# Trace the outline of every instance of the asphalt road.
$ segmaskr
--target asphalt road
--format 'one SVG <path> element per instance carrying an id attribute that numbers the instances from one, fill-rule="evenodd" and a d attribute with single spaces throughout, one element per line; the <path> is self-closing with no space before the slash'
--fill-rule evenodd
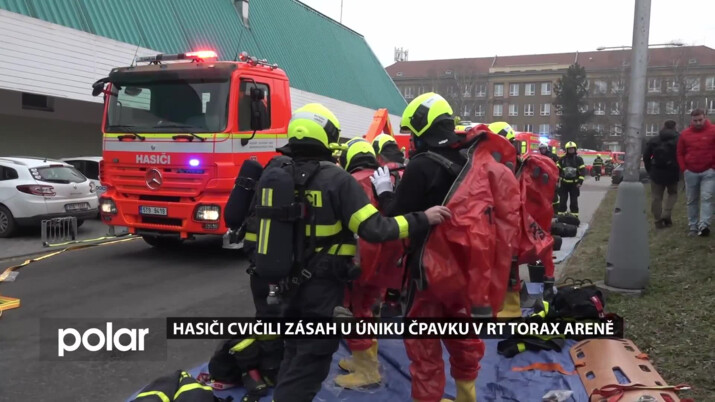
<path id="1" fill-rule="evenodd" d="M 151 248 L 140 239 L 68 252 L 21 268 L 15 281 L 0 284 L 1 295 L 21 298 L 21 308 L 4 312 L 0 320 L 0 401 L 123 401 L 154 378 L 170 373 L 177 369 L 190 369 L 210 359 L 218 340 L 169 340 L 166 361 L 152 362 L 63 362 L 39 360 L 39 321 L 43 317 L 100 318 L 152 318 L 174 316 L 250 316 L 253 312 L 245 258 L 235 251 L 221 250 L 220 242 L 202 241 L 187 244 L 178 251 L 168 252 Z M 4 261 L 1 269 L 14 264 L 10 261 Z"/>

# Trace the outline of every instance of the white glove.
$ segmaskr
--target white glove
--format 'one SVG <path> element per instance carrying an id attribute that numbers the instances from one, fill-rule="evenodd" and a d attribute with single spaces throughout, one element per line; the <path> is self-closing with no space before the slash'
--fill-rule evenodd
<path id="1" fill-rule="evenodd" d="M 393 191 L 393 187 L 391 178 L 388 167 L 379 167 L 370 178 L 378 196 L 384 192 Z"/>

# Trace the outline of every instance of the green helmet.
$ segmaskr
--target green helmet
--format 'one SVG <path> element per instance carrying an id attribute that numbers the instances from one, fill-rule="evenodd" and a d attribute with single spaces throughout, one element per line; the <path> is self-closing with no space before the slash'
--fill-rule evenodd
<path id="1" fill-rule="evenodd" d="M 504 137 L 508 140 L 511 141 L 515 139 L 515 134 L 513 129 L 508 123 L 504 122 L 495 122 L 488 125 L 489 130 L 494 133 L 500 135 Z"/>
<path id="2" fill-rule="evenodd" d="M 454 126 L 453 111 L 448 102 L 441 96 L 432 92 L 420 95 L 408 104 L 403 113 L 401 121 L 401 128 L 409 130 L 416 138 L 424 140 L 427 144 L 435 147 L 439 147 L 449 145 L 460 140 L 460 139 L 453 131 L 450 133 L 446 131 L 425 136 L 424 134 L 436 123 L 447 120 Z"/>
<path id="3" fill-rule="evenodd" d="M 317 103 L 310 103 L 298 109 L 294 112 L 289 124 L 287 136 L 289 141 L 294 141 L 313 140 L 323 145 L 326 149 L 330 149 L 330 144 L 339 142 L 340 125 L 338 120 L 334 114 L 328 109 L 322 105 Z"/>
<path id="4" fill-rule="evenodd" d="M 361 138 L 354 138 L 346 143 L 347 147 L 345 151 L 343 151 L 340 157 L 340 164 L 344 169 L 349 171 L 351 166 L 350 165 L 356 156 L 361 155 L 371 157 L 375 164 L 377 163 L 375 152 L 369 142 Z"/>
<path id="5" fill-rule="evenodd" d="M 375 154 L 379 154 L 383 151 L 383 146 L 388 143 L 393 143 L 397 146 L 397 143 L 393 136 L 386 134 L 381 134 L 373 139 L 372 144 Z"/>

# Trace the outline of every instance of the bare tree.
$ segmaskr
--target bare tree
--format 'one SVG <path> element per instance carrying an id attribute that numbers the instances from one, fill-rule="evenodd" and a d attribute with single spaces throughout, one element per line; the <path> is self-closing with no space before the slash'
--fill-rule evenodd
<path id="1" fill-rule="evenodd" d="M 697 60 L 693 58 L 692 47 L 683 47 L 678 49 L 671 63 L 671 76 L 665 80 L 666 102 L 666 114 L 675 114 L 678 126 L 682 128 L 687 126 L 690 112 L 699 106 L 701 85 L 699 73 L 695 68 Z"/>
<path id="2" fill-rule="evenodd" d="M 446 81 L 447 85 L 451 88 L 448 92 L 450 98 L 451 105 L 456 115 L 463 117 L 470 117 L 474 110 L 475 86 L 479 81 L 479 77 L 472 71 L 468 69 L 460 68 L 451 71 L 451 78 L 448 74 Z M 467 113 L 465 116 L 465 105 Z"/>

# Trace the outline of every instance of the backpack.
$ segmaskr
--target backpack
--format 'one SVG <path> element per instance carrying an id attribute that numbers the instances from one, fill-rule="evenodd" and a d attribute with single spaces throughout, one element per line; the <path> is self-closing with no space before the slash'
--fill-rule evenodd
<path id="1" fill-rule="evenodd" d="M 173 373 L 157 379 L 152 382 L 143 388 L 131 402 L 222 402 L 227 400 L 214 396 L 212 388 L 202 384 L 195 379 L 188 373 L 182 370 L 178 370 Z"/>
<path id="2" fill-rule="evenodd" d="M 673 166 L 676 162 L 676 147 L 672 140 L 666 140 L 664 141 L 659 139 L 655 145 L 653 152 L 653 162 L 656 167 L 661 168 L 667 168 Z"/>
<path id="3" fill-rule="evenodd" d="M 311 257 L 315 248 L 315 217 L 312 211 L 311 201 L 306 189 L 320 170 L 328 166 L 336 167 L 328 162 L 321 162 L 314 160 L 303 161 L 296 163 L 291 157 L 279 156 L 271 160 L 264 170 L 257 184 L 255 215 L 258 221 L 258 228 L 255 255 L 255 273 L 260 277 L 276 283 L 289 277 Z M 306 236 L 310 233 L 310 244 L 306 244 Z"/>

